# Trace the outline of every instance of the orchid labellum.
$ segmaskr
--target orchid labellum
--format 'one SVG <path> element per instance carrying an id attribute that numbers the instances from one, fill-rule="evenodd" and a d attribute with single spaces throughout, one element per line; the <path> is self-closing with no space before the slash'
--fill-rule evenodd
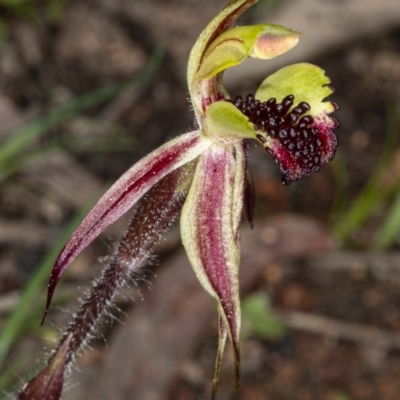
<path id="1" fill-rule="evenodd" d="M 137 210 L 126 235 L 117 247 L 107 267 L 64 334 L 55 355 L 62 351 L 68 363 L 83 344 L 93 325 L 111 300 L 119 286 L 135 271 L 144 264 L 152 247 L 180 212 L 180 220 L 182 240 L 190 262 L 202 286 L 216 300 L 218 312 L 219 341 L 212 397 L 216 396 L 220 363 L 227 337 L 232 345 L 235 362 L 236 392 L 239 393 L 239 358 L 240 310 L 238 273 L 240 259 L 240 239 L 239 228 L 243 205 L 251 221 L 253 208 L 253 187 L 248 178 L 246 140 L 259 141 L 280 166 L 283 183 L 288 184 L 319 170 L 321 166 L 333 158 L 337 144 L 336 136 L 331 130 L 339 125 L 329 114 L 337 108 L 336 104 L 326 99 L 333 91 L 323 70 L 314 65 L 303 63 L 285 67 L 264 80 L 254 95 L 231 97 L 223 85 L 222 77 L 225 70 L 241 63 L 248 58 L 271 59 L 284 53 L 297 45 L 299 33 L 281 26 L 266 24 L 229 28 L 233 21 L 258 0 L 231 0 L 201 33 L 190 54 L 187 77 L 189 91 L 198 129 L 180 136 L 157 149 L 129 169 L 104 195 L 92 209 L 68 241 L 59 256 L 51 273 L 46 313 L 56 285 L 64 271 L 80 252 L 94 240 L 105 228 L 138 203 Z M 68 340 L 68 351 L 62 345 Z"/>

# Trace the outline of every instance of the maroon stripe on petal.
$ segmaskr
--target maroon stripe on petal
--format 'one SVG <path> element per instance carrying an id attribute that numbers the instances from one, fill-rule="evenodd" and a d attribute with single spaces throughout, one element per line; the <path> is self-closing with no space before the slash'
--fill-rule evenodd
<path id="1" fill-rule="evenodd" d="M 51 273 L 48 291 L 46 310 L 43 321 L 46 315 L 55 287 L 64 271 L 82 250 L 86 247 L 107 227 L 114 222 L 127 211 L 157 182 L 173 170 L 197 157 L 208 145 L 200 137 L 199 132 L 195 131 L 182 136 L 167 143 L 144 158 L 127 171 L 105 194 L 92 209 L 72 235 L 62 250 L 56 261 Z"/>
<path id="2" fill-rule="evenodd" d="M 104 267 L 101 275 L 95 283 L 68 325 L 67 329 L 63 333 L 58 348 L 62 347 L 65 340 L 71 340 L 68 349 L 67 363 L 71 363 L 92 337 L 104 315 L 110 313 L 110 309 L 114 303 L 114 298 L 121 288 L 133 277 L 137 277 L 141 272 L 152 252 L 153 247 L 159 242 L 162 236 L 175 221 L 181 210 L 193 177 L 196 161 L 193 161 L 173 171 L 161 180 L 139 201 L 127 231 L 124 236 L 114 250 L 108 262 Z"/>
<path id="3" fill-rule="evenodd" d="M 221 148 L 216 148 L 204 155 L 201 166 L 203 178 L 201 184 L 201 194 L 197 206 L 197 242 L 201 263 L 212 287 L 219 299 L 230 329 L 234 341 L 238 341 L 237 332 L 237 298 L 238 294 L 237 279 L 237 265 L 231 265 L 235 261 L 232 255 L 237 251 L 232 224 L 228 222 L 232 215 L 232 207 L 233 185 L 235 169 L 234 160 L 232 153 Z"/>
<path id="4" fill-rule="evenodd" d="M 181 219 L 181 231 L 183 243 L 193 268 L 201 284 L 218 302 L 220 333 L 220 339 L 217 357 L 212 398 L 215 398 L 218 382 L 220 359 L 222 355 L 224 336 L 228 333 L 231 340 L 235 363 L 236 394 L 239 394 L 240 360 L 239 352 L 240 308 L 238 274 L 240 258 L 240 243 L 238 230 L 243 203 L 245 181 L 246 159 L 245 151 L 242 144 L 238 144 L 224 148 L 214 144 L 200 157 L 189 193 L 183 208 Z"/>

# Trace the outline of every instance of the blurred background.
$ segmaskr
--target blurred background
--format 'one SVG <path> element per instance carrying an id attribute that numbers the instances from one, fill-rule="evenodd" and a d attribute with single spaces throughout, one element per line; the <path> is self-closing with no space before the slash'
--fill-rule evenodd
<path id="1" fill-rule="evenodd" d="M 271 62 L 250 60 L 226 73 L 226 83 L 231 95 L 254 93 L 263 78 L 281 66 L 300 61 L 312 62 L 325 69 L 336 91 L 332 97 L 341 107 L 335 115 L 342 125 L 336 132 L 340 143 L 336 157 L 317 174 L 287 187 L 281 184 L 278 168 L 262 148 L 251 142 L 251 164 L 257 191 L 256 216 L 253 230 L 243 221 L 242 289 L 243 293 L 242 384 L 243 400 L 395 400 L 400 392 L 400 98 L 400 6 L 397 0 L 262 0 L 242 17 L 240 23 L 276 22 L 304 33 L 297 48 Z M 0 0 L 0 398 L 8 399 L 40 367 L 84 293 L 101 270 L 101 260 L 123 233 L 127 217 L 115 224 L 74 262 L 58 287 L 46 325 L 40 327 L 49 272 L 57 254 L 74 227 L 107 187 L 137 160 L 167 140 L 194 127 L 186 86 L 186 63 L 191 46 L 208 21 L 225 5 L 225 0 Z M 67 381 L 64 399 L 200 400 L 210 396 L 217 338 L 215 307 L 194 278 L 181 247 L 178 228 L 173 228 L 159 247 L 155 258 L 140 281 L 120 296 L 115 317 L 101 326 L 99 337 L 78 361 Z M 232 399 L 232 355 L 227 351 L 222 370 L 220 399 Z"/>

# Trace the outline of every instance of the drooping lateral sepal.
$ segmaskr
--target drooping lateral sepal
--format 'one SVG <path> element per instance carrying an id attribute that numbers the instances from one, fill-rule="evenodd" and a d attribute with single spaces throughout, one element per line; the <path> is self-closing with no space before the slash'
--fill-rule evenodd
<path id="1" fill-rule="evenodd" d="M 321 68 L 307 63 L 303 63 L 284 67 L 269 77 L 262 83 L 255 96 L 259 111 L 257 123 L 250 116 L 250 121 L 258 125 L 259 133 L 264 145 L 271 153 L 280 165 L 284 183 L 290 183 L 319 170 L 322 165 L 330 161 L 334 156 L 337 145 L 337 136 L 331 131 L 339 125 L 336 119 L 328 115 L 337 109 L 337 105 L 326 98 L 333 93 L 330 80 Z"/>
<path id="2" fill-rule="evenodd" d="M 134 206 L 139 199 L 155 184 L 169 173 L 174 170 L 198 157 L 201 153 L 211 145 L 211 141 L 201 136 L 198 130 L 181 136 L 168 142 L 145 157 L 128 170 L 101 198 L 74 232 L 64 247 L 58 257 L 51 273 L 47 299 L 46 312 L 49 306 L 56 285 L 64 271 L 80 252 L 86 247 L 107 227 Z"/>
<path id="3" fill-rule="evenodd" d="M 235 360 L 239 360 L 238 347 L 240 324 L 240 311 L 238 273 L 240 255 L 238 230 L 243 203 L 243 196 L 245 177 L 245 156 L 241 143 L 227 148 L 212 145 L 199 159 L 191 187 L 183 208 L 181 218 L 181 232 L 183 243 L 192 266 L 201 284 L 217 301 L 221 311 L 222 318 L 225 324 L 234 349 Z M 236 370 L 240 369 L 237 361 Z"/>
<path id="4" fill-rule="evenodd" d="M 59 400 L 61 397 L 64 380 L 64 371 L 67 360 L 68 349 L 71 338 L 67 338 L 61 347 L 57 351 L 47 365 L 33 378 L 24 386 L 18 397 L 18 400 Z"/>
<path id="5" fill-rule="evenodd" d="M 63 333 L 58 347 L 62 347 L 65 340 L 70 340 L 67 362 L 72 362 L 76 356 L 93 335 L 93 332 L 104 315 L 109 313 L 115 297 L 123 286 L 133 277 L 140 276 L 151 254 L 154 247 L 161 239 L 163 235 L 172 225 L 179 215 L 191 183 L 195 168 L 196 159 L 171 172 L 152 187 L 146 195 L 139 201 L 131 220 L 127 231 L 115 248 L 101 275 L 95 282 L 90 292 L 83 301 L 79 309 L 74 315 L 67 328 Z"/>

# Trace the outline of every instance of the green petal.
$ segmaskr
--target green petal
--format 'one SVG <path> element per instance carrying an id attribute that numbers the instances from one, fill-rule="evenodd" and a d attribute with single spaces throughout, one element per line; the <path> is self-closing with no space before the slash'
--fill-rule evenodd
<path id="1" fill-rule="evenodd" d="M 271 59 L 291 49 L 298 43 L 299 33 L 279 25 L 267 24 L 250 26 L 244 26 L 231 29 L 222 34 L 208 47 L 201 63 L 201 66 L 196 76 L 197 79 L 204 79 L 209 78 L 228 68 L 239 64 L 249 57 L 264 59 Z"/>
<path id="2" fill-rule="evenodd" d="M 256 134 L 253 125 L 245 115 L 232 103 L 225 101 L 220 101 L 210 104 L 206 111 L 205 130 L 207 135 L 211 136 L 219 142 L 224 144 L 233 143 L 243 139 L 256 139 Z"/>
<path id="3" fill-rule="evenodd" d="M 283 54 L 296 46 L 299 40 L 300 33 L 298 32 L 279 25 L 269 24 L 265 24 L 263 32 L 258 37 L 253 47 L 250 57 L 261 59 L 271 59 Z"/>
<path id="4" fill-rule="evenodd" d="M 335 105 L 328 101 L 323 102 L 329 95 L 333 93 L 333 89 L 328 85 L 332 82 L 325 74 L 324 70 L 314 65 L 306 63 L 301 63 L 285 67 L 279 70 L 275 73 L 264 80 L 256 93 L 255 98 L 263 102 L 275 97 L 278 103 L 285 97 L 290 94 L 294 95 L 295 99 L 295 105 L 301 102 L 306 102 L 310 105 L 311 109 L 308 114 L 314 117 L 321 117 L 325 114 L 335 111 Z"/>
<path id="5" fill-rule="evenodd" d="M 207 26 L 200 35 L 192 49 L 189 58 L 187 72 L 187 81 L 194 112 L 197 120 L 200 126 L 202 125 L 202 117 L 206 107 L 204 103 L 215 101 L 215 98 L 224 98 L 224 90 L 219 82 L 215 82 L 215 77 L 212 82 L 203 86 L 196 77 L 205 53 L 210 44 L 220 35 L 228 29 L 235 19 L 251 6 L 259 1 L 257 0 L 231 0 L 225 7 Z"/>
<path id="6" fill-rule="evenodd" d="M 188 85 L 190 90 L 193 82 L 200 66 L 200 64 L 205 52 L 210 44 L 222 33 L 227 29 L 235 19 L 251 6 L 260 0 L 231 0 L 224 8 L 207 26 L 203 31 L 196 42 L 191 51 L 189 58 L 187 74 Z"/>

